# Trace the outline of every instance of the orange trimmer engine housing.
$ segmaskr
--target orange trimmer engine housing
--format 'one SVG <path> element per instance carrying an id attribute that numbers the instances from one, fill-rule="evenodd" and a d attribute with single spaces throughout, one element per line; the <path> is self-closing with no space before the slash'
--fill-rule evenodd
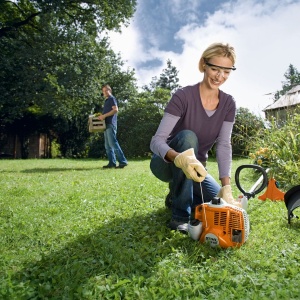
<path id="1" fill-rule="evenodd" d="M 195 219 L 199 220 L 202 224 L 202 232 L 200 235 L 200 242 L 205 243 L 209 243 L 211 247 L 219 246 L 223 248 L 234 247 L 239 247 L 245 243 L 248 238 L 250 226 L 248 215 L 244 209 L 229 204 L 222 199 L 217 197 L 210 201 L 210 202 L 199 205 L 195 208 Z"/>

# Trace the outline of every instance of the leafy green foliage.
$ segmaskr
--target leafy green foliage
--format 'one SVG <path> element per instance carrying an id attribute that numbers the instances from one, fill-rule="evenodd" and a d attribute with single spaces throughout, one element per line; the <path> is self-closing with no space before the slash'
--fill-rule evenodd
<path id="1" fill-rule="evenodd" d="M 102 33 L 102 39 L 96 38 L 96 33 L 101 32 L 105 29 L 118 29 L 121 23 L 131 16 L 134 9 L 135 1 L 123 1 L 104 1 L 100 4 L 96 1 L 85 2 L 77 1 L 66 3 L 59 1 L 46 2 L 34 1 L 18 1 L 14 3 L 7 1 L 1 4 L 17 15 L 3 13 L 2 18 L 3 22 L 0 31 L 6 32 L 0 40 L 0 45 L 3 50 L 0 62 L 1 71 L 1 92 L 0 105 L 4 119 L 12 120 L 21 115 L 31 102 L 41 106 L 43 111 L 65 116 L 69 118 L 80 110 L 84 105 L 89 106 L 95 102 L 99 93 L 100 83 L 113 74 L 119 73 L 121 61 L 110 49 L 106 38 Z M 25 15 L 34 16 L 32 21 L 21 22 Z M 114 9 L 123 7 L 118 11 Z M 115 5 L 113 10 L 110 5 Z M 14 34 L 16 30 L 19 34 Z"/>
<path id="2" fill-rule="evenodd" d="M 133 101 L 128 105 L 127 109 L 120 114 L 118 118 L 118 131 L 119 141 L 123 150 L 128 157 L 147 157 L 150 153 L 150 142 L 152 137 L 155 133 L 162 117 L 161 105 L 155 105 L 159 101 L 155 97 L 156 93 L 144 92 L 139 94 L 139 97 L 137 101 Z"/>
<path id="3" fill-rule="evenodd" d="M 287 212 L 283 202 L 260 201 L 256 199 L 250 200 L 248 212 L 251 224 L 251 232 L 248 240 L 240 249 L 227 249 L 211 248 L 177 232 L 170 231 L 166 226 L 171 214 L 164 206 L 164 198 L 168 191 L 168 185 L 156 179 L 149 170 L 149 161 L 130 161 L 127 168 L 106 170 L 100 168 L 107 162 L 99 160 L 0 160 L 0 298 L 7 299 L 191 299 L 297 299 L 299 295 L 300 263 L 298 252 L 300 238 L 298 233 L 300 226 L 299 220 L 293 220 L 291 228 L 287 224 Z M 208 165 L 210 174 L 217 177 L 217 163 L 211 160 Z M 233 169 L 242 164 L 248 163 L 248 160 L 235 160 Z"/>
<path id="4" fill-rule="evenodd" d="M 87 157 L 92 158 L 105 158 L 106 156 L 105 144 L 104 137 L 103 133 L 94 133 L 92 134 L 91 134 L 88 140 L 87 145 L 86 152 L 87 150 Z M 121 146 L 123 146 L 121 142 L 120 141 Z"/>
<path id="5" fill-rule="evenodd" d="M 124 102 L 135 87 L 134 71 L 122 71 L 123 61 L 111 50 L 105 32 L 106 30 L 119 29 L 121 25 L 127 22 L 134 12 L 136 1 L 122 0 L 123 1 L 106 0 L 85 2 L 79 1 L 64 2 L 57 1 L 0 1 L 0 46 L 1 50 L 0 65 L 0 120 L 1 136 L 8 132 L 20 135 L 22 140 L 26 141 L 29 135 L 43 129 L 42 133 L 48 133 L 51 139 L 58 136 L 57 140 L 61 141 L 62 155 L 82 155 L 85 144 L 89 136 L 83 121 L 96 103 L 100 101 L 101 86 L 103 82 L 109 81 L 112 86 L 117 86 L 116 93 Z M 18 128 L 17 124 L 26 124 L 26 130 L 17 132 L 12 130 Z M 33 124 L 38 126 L 28 126 L 28 110 Z M 49 119 L 53 122 L 42 122 Z"/>
<path id="6" fill-rule="evenodd" d="M 252 138 L 256 136 L 258 132 L 264 128 L 264 123 L 262 118 L 258 116 L 251 113 L 249 109 L 240 107 L 238 108 L 232 134 L 232 143 L 233 155 L 246 156 L 249 154 L 249 150 L 251 146 L 251 142 Z"/>
<path id="7" fill-rule="evenodd" d="M 0 17 L 1 23 L 0 34 L 0 38 L 5 37 L 15 37 L 16 32 L 23 32 L 29 28 L 36 30 L 40 30 L 37 25 L 38 19 L 49 18 L 50 15 L 55 15 L 57 19 L 57 24 L 60 28 L 76 25 L 80 31 L 85 31 L 90 35 L 97 36 L 97 31 L 119 29 L 121 24 L 127 22 L 129 18 L 133 15 L 136 3 L 136 0 L 103 0 L 100 2 L 95 0 L 87 1 L 76 0 L 63 2 L 59 0 L 47 1 L 17 0 L 19 1 L 1 1 L 0 6 L 2 17 Z"/>
<path id="8" fill-rule="evenodd" d="M 292 187 L 299 184 L 300 178 L 300 134 L 299 135 L 300 117 L 299 113 L 291 116 L 284 126 L 278 128 L 278 124 L 275 121 L 270 124 L 270 127 L 260 131 L 259 135 L 253 139 L 253 150 L 250 156 L 257 163 L 261 164 L 265 167 L 269 167 L 272 174 L 282 187 L 287 190 Z"/>

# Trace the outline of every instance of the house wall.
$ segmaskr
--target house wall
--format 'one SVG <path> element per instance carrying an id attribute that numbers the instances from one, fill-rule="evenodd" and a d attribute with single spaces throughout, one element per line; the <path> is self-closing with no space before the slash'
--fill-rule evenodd
<path id="1" fill-rule="evenodd" d="M 284 107 L 272 110 L 266 110 L 265 112 L 265 116 L 267 120 L 271 121 L 275 118 L 279 124 L 285 123 L 289 117 L 296 113 L 300 113 L 300 106 L 296 105 L 294 106 Z"/>
<path id="2" fill-rule="evenodd" d="M 40 133 L 36 134 L 30 136 L 28 140 L 28 158 L 45 158 L 49 157 L 49 145 L 50 143 L 47 134 Z M 0 150 L 0 153 L 11 155 L 14 158 L 18 159 L 22 158 L 21 143 L 18 135 L 10 134 L 6 136 L 4 141 L 2 141 L 2 146 Z"/>
<path id="3" fill-rule="evenodd" d="M 1 137 L 1 150 L 0 148 L 1 157 L 6 158 L 16 158 L 21 157 L 21 146 L 19 138 L 17 135 L 10 134 L 6 134 Z"/>

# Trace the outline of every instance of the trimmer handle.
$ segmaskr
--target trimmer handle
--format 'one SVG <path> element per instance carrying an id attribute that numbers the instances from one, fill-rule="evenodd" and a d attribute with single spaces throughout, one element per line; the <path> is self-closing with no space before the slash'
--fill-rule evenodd
<path id="1" fill-rule="evenodd" d="M 267 186 L 268 182 L 268 178 L 266 170 L 262 167 L 258 165 L 250 164 L 246 164 L 248 165 L 242 165 L 237 168 L 235 174 L 235 181 L 238 188 L 243 194 L 244 195 L 249 199 L 259 193 Z M 248 193 L 241 186 L 239 178 L 241 170 L 245 169 L 247 168 L 254 169 L 260 172 L 262 176 L 260 178 L 256 183 L 251 189 Z"/>

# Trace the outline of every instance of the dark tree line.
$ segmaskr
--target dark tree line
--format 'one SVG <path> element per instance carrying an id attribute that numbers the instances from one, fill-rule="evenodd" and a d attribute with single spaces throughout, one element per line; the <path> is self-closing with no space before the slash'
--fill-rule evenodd
<path id="1" fill-rule="evenodd" d="M 84 140 L 90 136 L 82 124 L 86 124 L 87 115 L 93 106 L 101 100 L 100 96 L 101 84 L 107 81 L 115 87 L 120 99 L 128 99 L 130 94 L 136 90 L 133 70 L 122 71 L 123 62 L 120 57 L 114 53 L 110 46 L 105 31 L 110 30 L 118 30 L 122 24 L 127 24 L 134 12 L 136 1 L 125 0 L 79 1 L 21 1 L 0 1 L 0 47 L 1 51 L 0 62 L 0 126 L 1 140 L 5 140 L 5 136 L 9 133 L 18 134 L 25 147 L 29 134 L 42 131 L 57 139 L 65 156 L 78 154 L 84 150 Z M 26 158 L 26 150 L 22 156 Z"/>

